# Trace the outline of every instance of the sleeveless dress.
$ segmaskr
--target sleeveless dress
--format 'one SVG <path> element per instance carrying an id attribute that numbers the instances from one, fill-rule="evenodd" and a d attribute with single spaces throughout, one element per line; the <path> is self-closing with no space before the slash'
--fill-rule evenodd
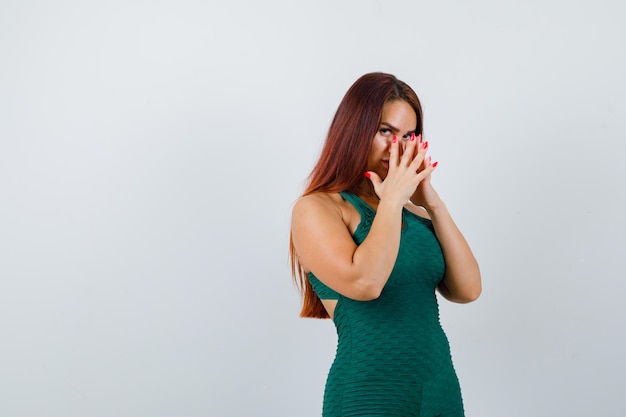
<path id="1" fill-rule="evenodd" d="M 369 301 L 355 301 L 335 292 L 309 272 L 308 278 L 320 299 L 338 299 L 333 319 L 338 335 L 336 356 L 328 375 L 324 394 L 323 417 L 377 416 L 418 417 L 463 417 L 464 413 L 459 383 L 451 359 L 449 343 L 440 323 L 435 287 L 442 280 L 445 270 L 444 258 L 430 221 L 403 209 L 403 222 L 399 252 L 394 268 L 379 298 Z M 369 232 L 376 212 L 355 194 L 340 192 L 341 196 L 355 207 L 362 219 L 352 237 L 360 245 Z"/>

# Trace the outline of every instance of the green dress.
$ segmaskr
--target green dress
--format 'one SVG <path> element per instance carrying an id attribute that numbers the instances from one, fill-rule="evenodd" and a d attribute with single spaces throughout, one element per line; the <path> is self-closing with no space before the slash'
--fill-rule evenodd
<path id="1" fill-rule="evenodd" d="M 399 252 L 394 268 L 379 298 L 369 301 L 356 301 L 343 296 L 324 284 L 310 272 L 308 278 L 320 299 L 338 299 L 333 318 L 338 336 L 336 356 L 328 375 L 324 396 L 323 417 L 378 416 L 463 417 L 464 413 L 459 383 L 451 359 L 449 343 L 440 323 L 435 289 L 445 273 L 444 258 L 430 221 L 403 209 L 403 222 Z M 370 229 L 376 212 L 356 195 L 342 191 L 341 196 L 352 204 L 360 214 L 361 220 L 353 236 L 357 244 L 362 243 Z"/>

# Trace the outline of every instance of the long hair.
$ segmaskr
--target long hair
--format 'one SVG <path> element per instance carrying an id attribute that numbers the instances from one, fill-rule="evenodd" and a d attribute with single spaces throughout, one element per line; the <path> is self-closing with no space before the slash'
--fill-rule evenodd
<path id="1" fill-rule="evenodd" d="M 363 180 L 373 139 L 379 127 L 384 103 L 400 100 L 407 102 L 415 111 L 417 118 L 416 135 L 422 132 L 423 118 L 421 105 L 415 92 L 405 83 L 390 74 L 377 72 L 363 75 L 351 86 L 343 98 L 336 112 L 328 132 L 327 137 L 319 158 L 309 177 L 303 196 L 317 192 L 336 192 L 343 191 L 356 192 Z M 325 318 L 329 317 L 321 301 L 313 289 L 303 268 L 299 263 L 297 253 L 290 234 L 290 245 L 289 249 L 292 275 L 303 297 L 303 305 L 300 317 Z"/>

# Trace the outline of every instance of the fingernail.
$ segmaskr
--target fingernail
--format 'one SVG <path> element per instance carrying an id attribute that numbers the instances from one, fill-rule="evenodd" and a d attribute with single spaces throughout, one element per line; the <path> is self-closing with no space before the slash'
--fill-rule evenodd
<path id="1" fill-rule="evenodd" d="M 426 141 L 422 144 L 422 148 L 424 149 L 427 149 L 428 147 L 428 141 Z"/>
<path id="2" fill-rule="evenodd" d="M 371 176 L 372 175 L 368 172 L 365 172 L 364 175 L 365 177 L 370 178 Z"/>
<path id="3" fill-rule="evenodd" d="M 394 134 L 392 141 L 392 143 L 396 143 L 397 142 L 397 138 Z"/>
<path id="4" fill-rule="evenodd" d="M 437 161 L 433 163 L 432 166 L 433 168 L 437 166 L 438 165 L 438 161 Z"/>
<path id="5" fill-rule="evenodd" d="M 415 132 L 412 132 L 411 135 L 411 140 L 414 140 L 415 136 Z"/>

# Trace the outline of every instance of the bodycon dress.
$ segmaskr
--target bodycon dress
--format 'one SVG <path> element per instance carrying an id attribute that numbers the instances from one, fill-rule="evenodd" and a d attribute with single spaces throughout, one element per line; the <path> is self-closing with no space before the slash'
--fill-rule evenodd
<path id="1" fill-rule="evenodd" d="M 452 362 L 448 340 L 440 324 L 438 306 L 435 289 L 445 273 L 444 258 L 430 221 L 403 209 L 403 222 L 399 252 L 392 272 L 380 296 L 372 301 L 355 301 L 335 292 L 311 273 L 307 276 L 320 299 L 338 299 L 333 320 L 337 330 L 338 342 L 335 358 L 328 375 L 324 394 L 323 417 L 375 416 L 462 417 L 464 413 L 459 383 Z M 371 227 L 376 212 L 355 194 L 340 192 L 341 196 L 355 207 L 362 218 L 352 237 L 358 245 L 363 242 Z"/>

